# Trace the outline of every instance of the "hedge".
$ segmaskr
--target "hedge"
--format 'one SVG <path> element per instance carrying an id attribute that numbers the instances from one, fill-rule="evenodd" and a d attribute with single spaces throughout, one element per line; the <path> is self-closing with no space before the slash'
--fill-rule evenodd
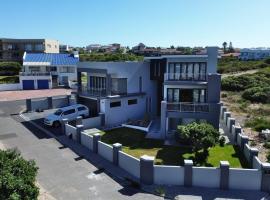
<path id="1" fill-rule="evenodd" d="M 15 75 L 19 74 L 19 73 L 21 70 L 21 64 L 17 62 L 0 62 L 0 75 Z"/>

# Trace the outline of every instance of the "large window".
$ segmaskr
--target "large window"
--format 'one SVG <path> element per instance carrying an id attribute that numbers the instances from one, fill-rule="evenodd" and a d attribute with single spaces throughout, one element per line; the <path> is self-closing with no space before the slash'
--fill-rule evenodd
<path id="1" fill-rule="evenodd" d="M 197 62 L 195 63 L 169 63 L 168 68 L 168 77 L 167 75 L 168 80 L 206 80 L 206 63 L 201 62 Z"/>
<path id="2" fill-rule="evenodd" d="M 172 88 L 168 88 L 167 91 L 167 101 L 170 102 L 188 102 L 201 103 L 205 103 L 206 101 L 206 90 L 204 89 L 186 89 Z"/>
<path id="3" fill-rule="evenodd" d="M 105 90 L 106 88 L 106 77 L 100 77 L 94 76 L 90 76 L 89 79 L 89 85 L 90 89 L 99 90 Z"/>
<path id="4" fill-rule="evenodd" d="M 111 86 L 111 90 L 112 94 L 126 94 L 127 92 L 127 78 L 112 78 L 111 81 L 112 85 Z"/>
<path id="5" fill-rule="evenodd" d="M 128 105 L 138 104 L 137 103 L 137 99 L 129 99 L 128 101 Z"/>
<path id="6" fill-rule="evenodd" d="M 75 73 L 75 67 L 60 67 L 60 71 L 59 69 L 60 73 Z"/>

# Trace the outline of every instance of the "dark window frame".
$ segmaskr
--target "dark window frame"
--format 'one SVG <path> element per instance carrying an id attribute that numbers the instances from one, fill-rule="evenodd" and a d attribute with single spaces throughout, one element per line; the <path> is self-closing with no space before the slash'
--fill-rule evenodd
<path id="1" fill-rule="evenodd" d="M 110 108 L 119 107 L 121 107 L 121 101 L 117 101 L 113 102 L 110 102 Z"/>
<path id="2" fill-rule="evenodd" d="M 138 104 L 138 100 L 136 99 L 129 99 L 128 101 L 128 105 L 133 105 Z"/>

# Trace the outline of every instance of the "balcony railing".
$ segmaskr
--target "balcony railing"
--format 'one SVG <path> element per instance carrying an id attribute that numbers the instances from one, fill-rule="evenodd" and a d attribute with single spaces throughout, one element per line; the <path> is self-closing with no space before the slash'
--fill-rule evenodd
<path id="1" fill-rule="evenodd" d="M 190 73 L 192 74 L 186 73 L 165 73 L 164 76 L 164 80 L 167 81 L 206 81 L 206 73 Z"/>
<path id="2" fill-rule="evenodd" d="M 167 111 L 186 112 L 209 112 L 209 104 L 207 103 L 184 103 L 174 102 L 172 103 L 167 103 Z"/>
<path id="3" fill-rule="evenodd" d="M 89 88 L 86 86 L 78 86 L 78 90 L 77 90 L 80 94 L 88 96 L 99 97 L 108 95 L 107 94 L 106 89 L 102 88 Z"/>
<path id="4" fill-rule="evenodd" d="M 51 76 L 51 73 L 49 72 L 20 72 L 19 75 L 22 76 Z"/>

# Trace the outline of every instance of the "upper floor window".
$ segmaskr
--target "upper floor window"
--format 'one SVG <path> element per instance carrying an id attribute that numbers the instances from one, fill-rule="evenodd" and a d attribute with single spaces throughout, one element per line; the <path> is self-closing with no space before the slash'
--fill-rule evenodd
<path id="1" fill-rule="evenodd" d="M 32 51 L 32 45 L 30 44 L 25 44 L 25 51 Z"/>
<path id="2" fill-rule="evenodd" d="M 36 44 L 35 46 L 35 50 L 38 51 L 43 51 L 43 44 Z"/>
<path id="3" fill-rule="evenodd" d="M 60 73 L 75 73 L 75 68 L 73 67 L 60 67 Z"/>

